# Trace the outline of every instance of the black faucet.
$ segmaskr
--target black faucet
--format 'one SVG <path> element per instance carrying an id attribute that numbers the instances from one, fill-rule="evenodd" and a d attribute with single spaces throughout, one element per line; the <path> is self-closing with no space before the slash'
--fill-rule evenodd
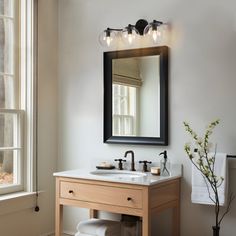
<path id="1" fill-rule="evenodd" d="M 131 155 L 131 171 L 137 171 L 135 169 L 134 156 L 134 152 L 131 150 L 127 151 L 126 151 L 124 155 L 125 159 L 130 152 Z"/>

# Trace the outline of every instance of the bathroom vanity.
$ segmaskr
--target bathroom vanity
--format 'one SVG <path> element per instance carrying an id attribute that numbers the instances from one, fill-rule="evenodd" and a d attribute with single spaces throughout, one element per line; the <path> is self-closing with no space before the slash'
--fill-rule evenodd
<path id="1" fill-rule="evenodd" d="M 140 172 L 118 171 L 97 171 L 75 170 L 55 173 L 56 181 L 56 236 L 61 236 L 62 234 L 61 228 L 63 219 L 63 207 L 64 205 L 91 209 L 90 210 L 90 217 L 96 218 L 98 211 L 103 211 L 138 216 L 142 218 L 142 236 L 151 236 L 151 218 L 155 216 L 158 212 L 171 208 L 173 209 L 172 224 L 172 236 L 180 236 L 180 216 L 180 189 L 181 167 L 176 165 L 175 168 L 172 168 L 171 175 L 167 177 L 154 176 L 149 173 L 145 174 Z"/>

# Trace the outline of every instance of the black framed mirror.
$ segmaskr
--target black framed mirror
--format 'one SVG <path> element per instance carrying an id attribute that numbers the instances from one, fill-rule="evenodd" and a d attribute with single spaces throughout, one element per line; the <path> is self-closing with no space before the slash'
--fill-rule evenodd
<path id="1" fill-rule="evenodd" d="M 168 145 L 168 46 L 125 50 L 104 52 L 104 141 L 106 143 L 131 144 L 154 145 Z"/>

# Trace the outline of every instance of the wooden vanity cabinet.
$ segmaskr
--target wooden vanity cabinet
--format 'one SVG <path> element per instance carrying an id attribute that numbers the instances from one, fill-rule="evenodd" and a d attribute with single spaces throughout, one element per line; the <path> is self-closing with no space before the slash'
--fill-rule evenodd
<path id="1" fill-rule="evenodd" d="M 98 210 L 116 213 L 138 216 L 142 217 L 142 236 L 156 236 L 156 234 L 151 235 L 151 218 L 156 216 L 155 214 L 169 208 L 173 208 L 172 225 L 172 236 L 180 236 L 180 188 L 180 178 L 170 180 L 152 185 L 143 185 L 129 184 L 110 182 L 63 177 L 56 177 L 56 236 L 61 236 L 61 229 L 63 217 L 63 206 L 65 205 L 91 209 L 90 210 L 90 217 L 96 217 Z"/>

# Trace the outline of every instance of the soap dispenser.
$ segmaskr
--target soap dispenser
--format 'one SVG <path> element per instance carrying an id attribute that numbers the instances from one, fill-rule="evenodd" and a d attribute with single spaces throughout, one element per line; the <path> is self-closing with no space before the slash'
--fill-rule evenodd
<path id="1" fill-rule="evenodd" d="M 170 163 L 167 157 L 167 152 L 166 150 L 162 152 L 158 155 L 163 155 L 163 158 L 161 158 L 160 165 L 160 175 L 163 176 L 170 176 Z"/>

